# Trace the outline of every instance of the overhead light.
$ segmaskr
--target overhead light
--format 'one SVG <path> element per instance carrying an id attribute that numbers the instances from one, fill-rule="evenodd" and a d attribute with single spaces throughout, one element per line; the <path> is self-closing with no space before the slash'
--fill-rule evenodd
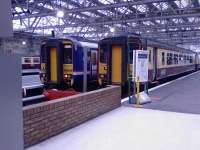
<path id="1" fill-rule="evenodd" d="M 60 10 L 58 11 L 57 12 L 57 17 L 59 18 L 63 18 L 64 16 L 64 12 Z"/>
<path id="2" fill-rule="evenodd" d="M 111 33 L 115 32 L 115 28 L 111 27 L 113 28 L 110 28 L 110 32 L 113 32 Z"/>
<path id="3" fill-rule="evenodd" d="M 22 45 L 26 45 L 26 41 L 22 41 Z"/>

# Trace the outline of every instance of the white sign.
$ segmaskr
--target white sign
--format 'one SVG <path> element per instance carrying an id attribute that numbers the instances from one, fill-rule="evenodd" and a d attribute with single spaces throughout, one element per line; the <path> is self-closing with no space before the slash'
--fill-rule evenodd
<path id="1" fill-rule="evenodd" d="M 148 80 L 148 51 L 146 50 L 134 50 L 133 53 L 133 75 L 135 82 L 139 77 L 139 82 L 147 82 Z"/>

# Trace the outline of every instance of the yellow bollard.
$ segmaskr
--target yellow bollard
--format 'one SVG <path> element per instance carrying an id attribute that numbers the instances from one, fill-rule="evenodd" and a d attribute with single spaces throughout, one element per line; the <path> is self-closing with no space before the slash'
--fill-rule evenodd
<path id="1" fill-rule="evenodd" d="M 137 77 L 136 84 L 136 90 L 137 88 L 136 93 L 136 104 L 134 104 L 134 107 L 137 108 L 141 108 L 144 106 L 140 105 L 140 100 L 139 102 L 140 97 L 139 92 L 140 94 L 140 86 L 139 77 Z"/>

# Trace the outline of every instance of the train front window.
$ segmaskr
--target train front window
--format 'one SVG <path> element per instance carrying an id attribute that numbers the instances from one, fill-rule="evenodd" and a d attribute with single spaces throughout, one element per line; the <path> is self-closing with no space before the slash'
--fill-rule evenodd
<path id="1" fill-rule="evenodd" d="M 97 56 L 96 52 L 92 52 L 91 55 L 91 59 L 92 65 L 97 65 Z"/>
<path id="2" fill-rule="evenodd" d="M 42 63 L 46 63 L 47 62 L 46 59 L 47 61 L 46 49 L 44 45 L 43 45 L 41 49 L 41 61 Z"/>
<path id="3" fill-rule="evenodd" d="M 64 49 L 63 53 L 65 53 L 63 55 L 64 59 L 64 63 L 67 64 L 72 64 L 72 45 L 71 45 L 67 44 L 69 45 L 64 45 Z"/>
<path id="4" fill-rule="evenodd" d="M 103 63 L 107 63 L 107 55 L 105 51 L 106 50 L 100 49 L 100 62 Z"/>

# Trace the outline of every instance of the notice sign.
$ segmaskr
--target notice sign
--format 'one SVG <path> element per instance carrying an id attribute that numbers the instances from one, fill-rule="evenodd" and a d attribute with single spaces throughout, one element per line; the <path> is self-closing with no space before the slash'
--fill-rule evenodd
<path id="1" fill-rule="evenodd" d="M 133 53 L 133 75 L 134 79 L 138 80 L 137 79 L 139 78 L 139 81 L 142 82 L 147 82 L 148 80 L 148 51 L 144 50 L 134 50 Z"/>

